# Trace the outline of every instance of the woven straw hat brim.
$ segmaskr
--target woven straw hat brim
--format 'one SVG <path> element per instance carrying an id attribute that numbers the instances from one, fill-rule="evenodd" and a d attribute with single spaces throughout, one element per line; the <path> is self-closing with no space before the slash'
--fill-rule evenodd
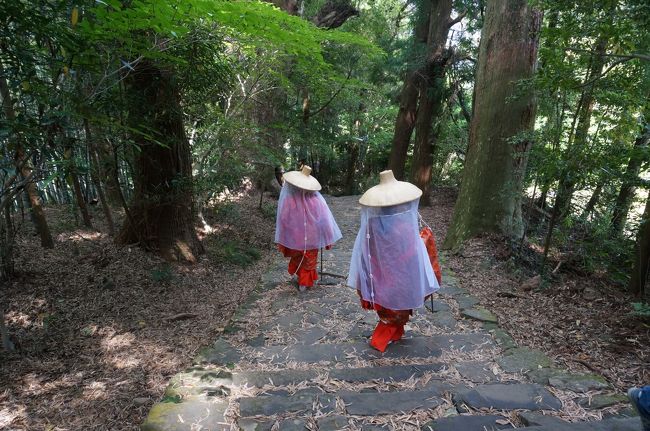
<path id="1" fill-rule="evenodd" d="M 360 204 L 371 207 L 383 207 L 396 205 L 412 201 L 421 197 L 422 191 L 417 187 L 411 183 L 400 181 L 393 181 L 387 184 L 381 184 L 374 186 L 364 193 L 359 200 Z"/>
<path id="2" fill-rule="evenodd" d="M 318 191 L 322 188 L 320 184 L 317 179 L 310 175 L 308 176 L 299 171 L 290 171 L 283 175 L 284 180 L 290 184 L 301 189 L 309 191 Z"/>

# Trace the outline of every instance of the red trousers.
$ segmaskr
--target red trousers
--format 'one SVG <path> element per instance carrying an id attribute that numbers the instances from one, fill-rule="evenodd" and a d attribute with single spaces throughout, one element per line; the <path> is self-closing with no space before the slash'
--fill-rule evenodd
<path id="1" fill-rule="evenodd" d="M 412 314 L 412 310 L 394 310 L 383 307 L 378 304 L 374 304 L 361 298 L 361 304 L 362 308 L 376 311 L 380 319 L 372 335 L 370 345 L 383 353 L 390 342 L 399 340 L 404 334 L 404 327 Z M 357 292 L 361 297 L 360 292 Z"/>
<path id="2" fill-rule="evenodd" d="M 297 273 L 299 286 L 313 287 L 314 281 L 318 279 L 318 274 L 316 270 L 318 259 L 318 249 L 307 250 L 303 254 L 303 250 L 293 250 L 278 243 L 278 249 L 282 252 L 285 257 L 289 257 L 288 272 L 292 275 Z"/>

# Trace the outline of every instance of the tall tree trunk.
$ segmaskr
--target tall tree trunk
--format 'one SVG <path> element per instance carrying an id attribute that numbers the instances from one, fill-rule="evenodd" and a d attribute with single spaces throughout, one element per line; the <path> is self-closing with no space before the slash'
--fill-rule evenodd
<path id="1" fill-rule="evenodd" d="M 585 87 L 581 95 L 576 113 L 577 123 L 572 141 L 565 152 L 566 167 L 560 177 L 560 181 L 554 205 L 554 214 L 557 206 L 556 223 L 561 223 L 570 213 L 571 204 L 582 162 L 584 151 L 587 145 L 589 129 L 591 125 L 591 118 L 595 101 L 594 94 L 598 77 L 602 74 L 605 62 L 605 54 L 608 42 L 607 37 L 602 37 L 596 42 L 595 54 L 591 61 L 590 67 L 585 80 Z"/>
<path id="2" fill-rule="evenodd" d="M 636 185 L 639 181 L 639 174 L 642 163 L 646 158 L 644 150 L 650 142 L 650 123 L 644 123 L 641 135 L 637 137 L 634 144 L 634 148 L 625 171 L 622 185 L 616 199 L 612 215 L 611 224 L 611 231 L 613 235 L 618 236 L 622 234 L 636 189 Z"/>
<path id="3" fill-rule="evenodd" d="M 398 112 L 396 118 L 388 169 L 392 170 L 396 178 L 400 180 L 404 179 L 404 173 L 408 150 L 412 134 L 415 127 L 418 108 L 418 98 L 421 78 L 426 74 L 426 60 L 416 59 L 412 60 L 406 73 L 404 83 L 400 95 Z M 422 51 L 429 38 L 429 24 L 433 0 L 424 0 L 418 4 L 418 20 L 415 29 L 413 52 L 417 53 Z"/>
<path id="4" fill-rule="evenodd" d="M 602 36 L 596 43 L 595 54 L 592 58 L 585 80 L 585 84 L 574 116 L 571 134 L 567 148 L 564 152 L 565 167 L 561 172 L 558 187 L 544 244 L 542 270 L 545 265 L 556 225 L 560 224 L 571 212 L 571 204 L 582 162 L 583 152 L 586 146 L 594 102 L 594 94 L 597 79 L 602 73 L 605 61 L 604 55 L 607 47 L 608 39 Z"/>
<path id="5" fill-rule="evenodd" d="M 11 205 L 5 205 L 3 209 L 1 205 L 0 208 L 2 220 L 0 220 L 0 289 L 10 279 L 13 274 L 14 270 L 13 249 L 14 245 L 14 236 L 13 227 L 11 219 Z M 2 344 L 2 348 L 6 351 L 11 351 L 15 350 L 15 346 L 11 340 L 5 322 L 5 302 L 7 297 L 6 293 L 0 290 L 0 338 Z"/>
<path id="6" fill-rule="evenodd" d="M 631 293 L 638 297 L 642 297 L 645 293 L 645 289 L 648 273 L 650 261 L 650 192 L 647 198 L 644 212 L 637 236 L 636 247 L 634 261 L 629 284 L 629 289 Z"/>
<path id="7" fill-rule="evenodd" d="M 31 207 L 31 214 L 37 231 L 41 239 L 41 245 L 45 248 L 53 248 L 54 244 L 45 215 L 35 181 L 30 181 L 25 188 Z M 17 169 L 21 174 L 23 178 L 28 178 L 32 177 L 32 172 L 31 163 L 18 137 L 14 137 L 12 144 L 15 164 Z M 0 95 L 2 98 L 3 110 L 6 117 L 10 122 L 14 121 L 16 117 L 9 89 L 2 66 L 0 64 Z"/>
<path id="8" fill-rule="evenodd" d="M 605 184 L 605 178 L 600 178 L 590 198 L 585 207 L 581 216 L 582 219 L 587 219 L 594 210 L 599 200 L 602 193 L 603 188 Z"/>
<path id="9" fill-rule="evenodd" d="M 73 190 L 76 202 L 81 214 L 85 226 L 92 229 L 92 224 L 90 216 L 82 190 L 78 176 L 76 163 L 74 159 L 73 149 L 71 145 L 66 145 L 64 152 L 64 158 L 67 163 L 67 178 Z"/>
<path id="10" fill-rule="evenodd" d="M 431 8 L 427 41 L 428 51 L 426 62 L 426 74 L 419 82 L 419 103 L 415 127 L 416 135 L 412 167 L 412 180 L 423 192 L 421 203 L 425 206 L 430 206 L 430 192 L 432 173 L 434 144 L 431 133 L 432 129 L 436 129 L 442 109 L 444 96 L 446 67 L 452 54 L 451 50 L 445 48 L 451 23 L 452 0 L 435 0 Z M 435 117 L 436 126 L 432 125 Z"/>
<path id="11" fill-rule="evenodd" d="M 138 242 L 147 247 L 156 251 L 168 260 L 195 262 L 196 256 L 204 251 L 193 227 L 193 195 L 190 146 L 184 129 L 179 93 L 171 73 L 148 61 L 144 61 L 138 64 L 127 80 L 129 100 L 129 119 L 132 128 L 146 133 L 135 133 L 132 138 L 140 150 L 136 157 L 134 183 L 135 187 L 131 210 L 132 216 L 128 217 L 116 239 L 118 243 L 125 244 Z"/>
<path id="12" fill-rule="evenodd" d="M 418 92 L 418 83 L 421 71 L 417 70 L 408 73 L 403 86 L 400 96 L 399 110 L 396 118 L 391 150 L 388 165 L 388 169 L 393 170 L 395 177 L 401 181 L 404 177 L 404 173 L 409 144 L 415 125 L 417 112 Z"/>
<path id="13" fill-rule="evenodd" d="M 117 168 L 114 162 L 114 152 L 116 151 L 113 147 L 112 143 L 107 139 L 103 139 L 94 143 L 100 174 L 101 172 L 100 182 L 104 185 L 105 195 L 110 205 L 121 205 L 121 191 L 119 188 L 119 182 L 115 179 L 119 177 L 116 170 Z"/>
<path id="14" fill-rule="evenodd" d="M 353 137 L 348 148 L 348 154 L 349 154 L 345 185 L 346 194 L 351 195 L 358 192 L 355 181 L 356 175 L 358 168 L 360 152 L 360 143 L 359 138 L 361 134 L 361 124 L 362 114 L 365 109 L 364 103 L 360 103 L 356 112 L 355 118 L 352 125 Z"/>
<path id="15" fill-rule="evenodd" d="M 456 248 L 466 239 L 481 233 L 497 232 L 519 239 L 523 233 L 523 224 L 521 218 L 521 190 L 531 143 L 527 135 L 534 127 L 536 104 L 533 93 L 520 94 L 514 83 L 532 77 L 536 65 L 541 17 L 541 13 L 529 6 L 527 0 L 503 0 L 488 3 L 479 49 L 479 60 L 475 88 L 475 98 L 468 151 L 463 172 L 460 193 L 455 206 L 451 226 L 445 239 L 445 248 Z"/>
<path id="16" fill-rule="evenodd" d="M 106 220 L 109 236 L 114 236 L 114 224 L 112 214 L 105 195 L 100 179 L 104 177 L 96 150 L 96 144 L 93 139 L 88 121 L 87 119 L 84 119 L 84 126 L 87 142 L 89 149 L 89 154 L 91 165 L 91 178 L 95 186 Z"/>

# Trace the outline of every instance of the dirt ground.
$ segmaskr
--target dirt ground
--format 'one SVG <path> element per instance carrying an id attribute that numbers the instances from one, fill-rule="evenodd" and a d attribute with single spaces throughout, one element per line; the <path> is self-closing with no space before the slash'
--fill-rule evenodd
<path id="1" fill-rule="evenodd" d="M 94 208 L 94 222 L 100 231 L 76 228 L 69 207 L 49 208 L 47 215 L 56 238 L 54 250 L 43 250 L 27 219 L 23 225 L 17 247 L 17 279 L 1 290 L 8 302 L 6 321 L 19 349 L 11 354 L 0 352 L 0 429 L 23 430 L 137 430 L 153 402 L 159 399 L 170 377 L 190 364 L 197 351 L 215 339 L 237 307 L 256 284 L 273 254 L 272 237 L 274 229 L 272 199 L 266 200 L 264 213 L 258 209 L 259 194 L 223 206 L 217 211 L 206 211 L 207 222 L 214 229 L 211 233 L 201 232 L 207 251 L 197 265 L 171 265 L 137 247 L 117 247 L 104 232 L 100 208 Z"/>
<path id="2" fill-rule="evenodd" d="M 136 247 L 117 247 L 103 232 L 100 208 L 93 211 L 99 231 L 75 228 L 69 208 L 50 208 L 47 213 L 58 242 L 54 250 L 42 250 L 27 220 L 18 243 L 17 278 L 9 287 L 2 287 L 8 302 L 7 324 L 19 348 L 14 354 L 0 353 L 0 429 L 21 430 L 137 430 L 153 402 L 159 399 L 170 377 L 191 363 L 198 350 L 214 340 L 239 304 L 253 287 L 275 253 L 272 243 L 274 200 L 265 198 L 264 211 L 257 209 L 259 196 L 244 197 L 205 215 L 212 232 L 201 232 L 208 251 L 195 266 L 171 265 Z M 650 326 L 629 313 L 631 298 L 602 279 L 582 277 L 560 272 L 543 290 L 521 291 L 521 283 L 534 273 L 524 270 L 513 271 L 513 263 L 498 238 L 485 237 L 474 240 L 444 263 L 454 270 L 462 284 L 498 315 L 501 323 L 520 344 L 541 349 L 561 364 L 573 369 L 599 371 L 620 389 L 650 381 Z M 440 188 L 433 193 L 433 207 L 421 211 L 441 243 L 451 217 L 456 192 Z"/>

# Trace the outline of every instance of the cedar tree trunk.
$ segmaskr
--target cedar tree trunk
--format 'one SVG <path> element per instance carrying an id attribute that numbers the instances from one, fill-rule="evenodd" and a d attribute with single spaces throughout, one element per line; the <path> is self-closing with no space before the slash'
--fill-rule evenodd
<path id="1" fill-rule="evenodd" d="M 510 237 L 521 237 L 523 230 L 521 218 L 521 189 L 531 143 L 525 133 L 533 130 L 536 108 L 536 102 L 532 93 L 520 94 L 515 83 L 533 76 L 536 65 L 541 17 L 541 13 L 530 7 L 526 0 L 500 0 L 488 2 L 479 50 L 479 59 L 475 87 L 475 97 L 469 141 L 459 196 L 455 205 L 452 222 L 445 239 L 445 248 L 458 248 L 465 239 L 487 232 L 498 232 Z"/>
<path id="2" fill-rule="evenodd" d="M 193 227 L 193 204 L 191 158 L 189 142 L 185 134 L 179 94 L 171 73 L 147 61 L 138 64 L 127 80 L 129 99 L 129 121 L 132 128 L 139 131 L 131 136 L 139 150 L 135 159 L 134 192 L 130 213 L 116 239 L 119 244 L 139 243 L 157 252 L 168 260 L 195 262 L 196 256 L 204 251 Z"/>

